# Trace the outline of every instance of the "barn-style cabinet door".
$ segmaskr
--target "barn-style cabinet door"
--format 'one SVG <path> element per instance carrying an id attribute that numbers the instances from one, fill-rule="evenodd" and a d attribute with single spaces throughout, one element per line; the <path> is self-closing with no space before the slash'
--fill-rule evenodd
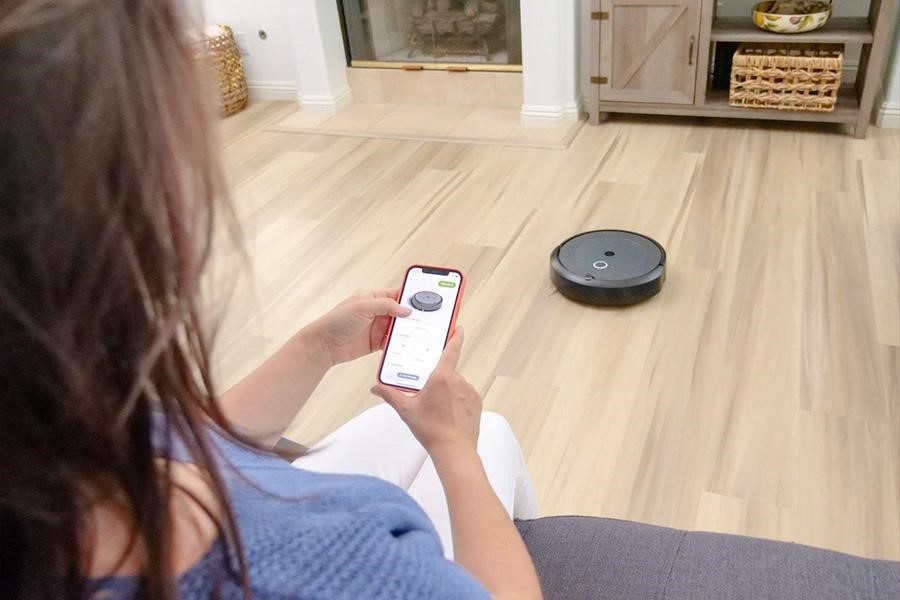
<path id="1" fill-rule="evenodd" d="M 697 71 L 697 57 L 700 21 L 700 0 L 599 0 L 600 10 L 592 12 L 592 18 L 600 21 L 599 36 L 599 73 L 592 73 L 592 81 L 598 85 L 598 98 L 602 101 L 615 101 L 684 104 L 693 104 Z"/>

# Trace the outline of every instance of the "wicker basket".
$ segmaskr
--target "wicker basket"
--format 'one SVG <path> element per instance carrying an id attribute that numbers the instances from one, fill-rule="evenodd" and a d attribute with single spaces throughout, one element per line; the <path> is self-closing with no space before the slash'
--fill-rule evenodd
<path id="1" fill-rule="evenodd" d="M 831 112 L 836 104 L 841 80 L 843 56 L 843 46 L 839 44 L 787 44 L 758 43 L 740 45 L 733 57 L 730 82 L 729 104 L 736 107 L 776 109 L 783 110 Z"/>
<path id="2" fill-rule="evenodd" d="M 248 88 L 243 69 L 241 55 L 234 38 L 232 29 L 225 25 L 219 25 L 208 28 L 203 39 L 203 56 L 212 68 L 218 93 L 218 105 L 221 116 L 226 117 L 237 113 L 247 105 L 248 99 Z"/>

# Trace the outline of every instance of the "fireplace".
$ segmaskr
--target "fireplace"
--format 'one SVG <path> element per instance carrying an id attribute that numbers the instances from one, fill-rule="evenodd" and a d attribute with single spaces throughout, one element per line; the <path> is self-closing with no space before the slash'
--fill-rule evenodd
<path id="1" fill-rule="evenodd" d="M 522 62 L 520 0 L 338 0 L 343 30 L 351 67 L 388 67 L 487 70 L 520 71 Z"/>
<path id="2" fill-rule="evenodd" d="M 518 107 L 522 121 L 556 124 L 577 119 L 580 107 L 579 64 L 579 40 L 576 23 L 588 19 L 593 0 L 478 0 L 476 7 L 472 0 L 292 0 L 283 4 L 290 31 L 297 73 L 297 98 L 302 109 L 333 112 L 351 103 L 437 105 L 495 108 Z M 497 15 L 479 20 L 483 25 L 477 30 L 469 25 L 483 15 Z M 423 41 L 419 26 L 428 34 Z M 581 66 L 586 74 L 588 66 L 583 60 Z M 453 71 L 470 71 L 459 75 Z"/>

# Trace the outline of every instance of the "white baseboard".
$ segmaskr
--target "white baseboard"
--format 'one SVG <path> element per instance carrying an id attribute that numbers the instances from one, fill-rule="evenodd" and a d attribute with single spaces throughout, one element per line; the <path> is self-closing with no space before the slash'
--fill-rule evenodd
<path id="1" fill-rule="evenodd" d="M 579 93 L 575 99 L 563 106 L 563 111 L 567 118 L 574 116 L 576 120 L 581 116 L 583 109 L 583 96 Z"/>
<path id="2" fill-rule="evenodd" d="M 876 115 L 876 123 L 878 127 L 885 128 L 900 129 L 900 103 L 895 103 L 881 102 Z"/>
<path id="3" fill-rule="evenodd" d="M 579 117 L 581 111 L 582 101 L 581 95 L 573 101 L 564 105 L 533 105 L 523 104 L 520 111 L 520 116 L 522 124 L 535 125 L 546 125 L 551 126 L 576 121 Z"/>
<path id="4" fill-rule="evenodd" d="M 322 111 L 333 113 L 349 105 L 352 101 L 352 94 L 349 87 L 345 87 L 344 89 L 333 95 L 329 94 L 314 94 L 302 93 L 299 89 L 296 93 L 295 98 L 303 109 Z"/>
<path id="5" fill-rule="evenodd" d="M 900 129 L 900 102 L 887 100 L 886 94 L 889 90 L 882 88 L 879 92 L 875 104 L 875 122 L 877 126 L 881 128 Z"/>
<path id="6" fill-rule="evenodd" d="M 248 86 L 251 98 L 263 100 L 278 100 L 295 101 L 297 98 L 297 82 L 289 80 L 257 80 L 255 81 L 248 81 Z"/>
<path id="7" fill-rule="evenodd" d="M 262 100 L 296 101 L 305 109 L 335 112 L 349 104 L 353 99 L 349 88 L 345 88 L 342 92 L 335 96 L 327 95 L 304 94 L 298 90 L 297 82 L 288 80 L 259 80 L 255 81 L 248 81 L 248 87 L 252 98 Z"/>

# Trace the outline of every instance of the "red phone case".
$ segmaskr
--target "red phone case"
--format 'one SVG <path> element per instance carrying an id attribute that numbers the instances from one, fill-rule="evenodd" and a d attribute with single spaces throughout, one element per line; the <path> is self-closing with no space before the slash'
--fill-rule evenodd
<path id="1" fill-rule="evenodd" d="M 403 286 L 406 283 L 410 270 L 414 268 L 433 269 L 446 270 L 458 272 L 460 276 L 459 292 L 458 292 L 453 314 L 452 314 L 447 337 L 445 341 L 445 346 L 454 333 L 457 319 L 462 302 L 466 283 L 466 276 L 462 269 L 443 266 L 412 264 L 405 270 L 403 280 Z M 386 356 L 386 350 L 392 334 L 394 324 L 397 318 L 392 318 L 388 331 L 382 343 L 382 356 L 376 374 L 376 381 L 381 384 L 405 391 L 417 392 L 421 390 L 392 384 L 381 381 L 380 376 Z M 402 295 L 403 289 L 401 286 L 400 294 Z M 400 298 L 395 299 L 399 302 Z"/>

